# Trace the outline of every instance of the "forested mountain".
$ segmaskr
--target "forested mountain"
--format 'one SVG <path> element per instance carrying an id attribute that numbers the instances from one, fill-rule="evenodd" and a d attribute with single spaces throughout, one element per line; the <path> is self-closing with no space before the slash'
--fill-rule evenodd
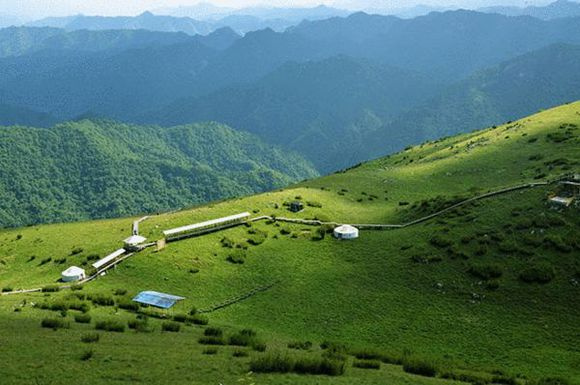
<path id="1" fill-rule="evenodd" d="M 412 109 L 379 131 L 385 136 L 380 143 L 392 143 L 391 133 L 402 131 L 416 135 L 412 142 L 432 139 L 493 125 L 498 125 L 508 120 L 522 117 L 542 109 L 569 102 L 580 100 L 580 46 L 562 45 L 554 45 L 519 57 L 475 74 L 461 83 L 448 88 L 445 92 L 420 107 Z"/>
<path id="2" fill-rule="evenodd" d="M 478 11 L 482 12 L 503 14 L 509 16 L 531 16 L 536 18 L 548 20 L 550 19 L 570 17 L 576 17 L 580 16 L 580 3 L 568 0 L 556 0 L 556 1 L 545 6 L 529 6 L 525 7 L 503 6 L 497 6 L 481 8 Z"/>
<path id="3" fill-rule="evenodd" d="M 2 127 L 0 134 L 0 227 L 8 226 L 109 217 L 168 210 L 228 197 L 243 195 L 275 188 L 318 175 L 311 165 L 298 155 L 265 144 L 256 137 L 246 133 L 240 133 L 217 123 L 199 124 L 167 128 L 127 125 L 101 120 L 84 120 L 62 124 L 49 128 Z"/>
<path id="4" fill-rule="evenodd" d="M 463 11 L 432 14 L 410 20 L 361 14 L 315 22 L 306 22 L 284 33 L 267 30 L 250 33 L 241 39 L 231 38 L 222 51 L 210 48 L 198 39 L 182 34 L 166 34 L 138 31 L 121 31 L 129 36 L 148 34 L 149 39 L 162 39 L 163 43 L 138 49 L 129 49 L 117 53 L 108 51 L 81 63 L 68 64 L 64 54 L 62 65 L 54 64 L 49 72 L 41 69 L 15 75 L 1 87 L 0 94 L 5 103 L 24 106 L 68 119 L 88 111 L 120 119 L 128 119 L 143 113 L 145 109 L 155 109 L 184 97 L 202 96 L 222 88 L 238 84 L 254 82 L 290 61 L 303 62 L 310 60 L 318 60 L 343 54 L 356 58 L 366 58 L 388 65 L 425 73 L 434 79 L 441 79 L 450 82 L 459 80 L 473 72 L 530 51 L 554 43 L 580 43 L 580 19 L 562 19 L 551 21 L 543 21 L 526 17 L 516 18 Z M 95 47 L 87 40 L 96 36 L 121 33 L 117 31 L 81 31 L 69 33 L 49 29 L 48 33 L 58 35 L 39 46 L 55 47 L 52 40 L 75 38 L 77 33 L 86 37 L 77 44 Z M 110 37 L 102 37 L 102 46 L 117 40 Z M 164 40 L 174 38 L 180 40 L 172 46 Z M 62 43 L 63 48 L 71 48 L 71 43 Z M 108 96 L 103 100 L 103 88 Z"/>
<path id="5" fill-rule="evenodd" d="M 299 152 L 311 160 L 323 172 L 328 172 L 351 165 L 366 158 L 368 144 L 364 141 L 383 125 L 399 114 L 435 95 L 439 85 L 427 78 L 411 72 L 342 56 L 314 62 L 298 63 L 288 63 L 250 86 L 230 87 L 202 97 L 181 100 L 159 111 L 154 111 L 138 119 L 147 122 L 153 122 L 165 125 L 181 124 L 192 121 L 216 120 L 256 134 L 268 141 Z"/>
<path id="6" fill-rule="evenodd" d="M 4 104 L 49 114 L 63 121 L 85 116 L 110 118 L 130 122 L 170 125 L 210 120 L 221 121 L 237 129 L 255 133 L 266 141 L 300 153 L 312 162 L 320 172 L 330 172 L 417 142 L 462 129 L 476 128 L 533 112 L 542 107 L 579 98 L 573 74 L 578 73 L 573 44 L 580 44 L 580 17 L 545 21 L 528 17 L 514 17 L 465 11 L 432 14 L 410 20 L 360 13 L 345 17 L 304 23 L 283 33 L 268 29 L 249 33 L 242 37 L 227 28 L 204 37 L 175 33 L 136 31 L 66 31 L 58 29 L 14 28 L 0 31 L 0 44 L 6 57 L 0 61 L 0 98 Z M 519 68 L 531 77 L 510 74 L 504 79 L 504 71 L 495 67 L 503 62 L 506 69 Z M 6 113 L 2 121 L 6 124 L 18 121 Z M 541 49 L 552 44 L 561 44 L 548 52 Z M 550 65 L 531 63 L 540 57 Z M 537 85 L 547 81 L 544 93 Z M 540 53 L 525 56 L 536 49 Z"/>
<path id="7" fill-rule="evenodd" d="M 181 100 L 159 111 L 152 112 L 137 120 L 169 125 L 199 120 L 216 120 L 225 122 L 233 127 L 255 133 L 270 142 L 295 150 L 314 162 L 320 171 L 328 172 L 392 151 L 400 150 L 410 144 L 463 131 L 501 123 L 512 117 L 522 116 L 553 105 L 580 99 L 580 47 L 571 45 L 554 45 L 519 57 L 475 74 L 467 79 L 451 86 L 444 86 L 414 73 L 390 67 L 376 65 L 342 56 L 315 62 L 288 64 L 249 87 L 236 87 L 224 89 L 203 97 Z"/>

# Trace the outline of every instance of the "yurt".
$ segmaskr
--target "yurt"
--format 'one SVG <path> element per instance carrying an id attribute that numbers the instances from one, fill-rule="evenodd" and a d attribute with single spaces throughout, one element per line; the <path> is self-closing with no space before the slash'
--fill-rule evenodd
<path id="1" fill-rule="evenodd" d="M 74 266 L 72 266 L 67 269 L 61 273 L 62 281 L 65 282 L 72 282 L 81 280 L 86 278 L 86 274 L 84 269 Z"/>
<path id="2" fill-rule="evenodd" d="M 124 248 L 127 250 L 132 251 L 136 251 L 140 248 L 138 247 L 147 240 L 146 238 L 139 235 L 132 235 L 132 236 L 124 240 Z"/>
<path id="3" fill-rule="evenodd" d="M 338 239 L 344 239 L 346 240 L 351 239 L 355 239 L 359 237 L 359 230 L 355 227 L 348 225 L 343 225 L 334 229 L 334 237 Z"/>

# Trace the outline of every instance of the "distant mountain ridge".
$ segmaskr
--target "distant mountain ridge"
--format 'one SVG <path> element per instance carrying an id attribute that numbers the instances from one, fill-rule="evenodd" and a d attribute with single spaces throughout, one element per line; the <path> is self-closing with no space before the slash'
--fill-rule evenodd
<path id="1" fill-rule="evenodd" d="M 575 1 L 565 0 L 556 0 L 556 1 L 545 6 L 510 7 L 508 6 L 498 6 L 482 8 L 478 9 L 479 12 L 496 13 L 511 16 L 529 16 L 545 20 L 560 18 L 573 17 L 580 16 L 580 3 Z"/>
<path id="2" fill-rule="evenodd" d="M 160 32 L 181 32 L 191 35 L 207 35 L 221 28 L 231 28 L 238 33 L 243 34 L 248 32 L 266 28 L 271 28 L 280 32 L 304 20 L 317 20 L 337 16 L 346 16 L 352 12 L 321 6 L 313 8 L 248 8 L 216 14 L 211 16 L 203 13 L 187 12 L 182 9 L 178 11 L 166 10 L 162 12 L 166 14 L 154 14 L 148 11 L 136 16 L 119 16 L 113 17 L 80 15 L 61 17 L 51 17 L 27 23 L 26 26 L 33 27 L 46 27 L 61 28 L 68 31 L 83 30 L 101 30 L 118 29 L 135 30 L 142 29 Z M 194 10 L 201 9 L 194 6 Z"/>

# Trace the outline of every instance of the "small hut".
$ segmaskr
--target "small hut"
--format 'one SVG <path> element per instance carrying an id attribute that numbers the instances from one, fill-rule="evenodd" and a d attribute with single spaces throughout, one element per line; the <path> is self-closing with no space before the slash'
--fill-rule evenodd
<path id="1" fill-rule="evenodd" d="M 61 277 L 63 282 L 73 282 L 82 280 L 86 278 L 86 274 L 84 269 L 74 266 L 72 266 L 67 269 L 61 273 Z"/>
<path id="2" fill-rule="evenodd" d="M 333 234 L 335 238 L 343 240 L 348 240 L 355 239 L 359 237 L 359 230 L 355 227 L 348 225 L 343 225 L 334 229 L 334 230 Z"/>

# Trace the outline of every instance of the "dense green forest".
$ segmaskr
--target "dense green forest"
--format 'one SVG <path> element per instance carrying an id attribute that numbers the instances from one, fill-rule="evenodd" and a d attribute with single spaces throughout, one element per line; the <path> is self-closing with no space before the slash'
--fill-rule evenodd
<path id="1" fill-rule="evenodd" d="M 300 156 L 277 149 L 265 144 L 250 134 L 239 132 L 217 123 L 198 124 L 168 128 L 128 125 L 102 120 L 85 120 L 61 124 L 51 128 L 5 127 L 0 130 L 0 227 L 40 223 L 110 217 L 176 209 L 194 204 L 276 188 L 318 175 L 312 166 Z"/>

